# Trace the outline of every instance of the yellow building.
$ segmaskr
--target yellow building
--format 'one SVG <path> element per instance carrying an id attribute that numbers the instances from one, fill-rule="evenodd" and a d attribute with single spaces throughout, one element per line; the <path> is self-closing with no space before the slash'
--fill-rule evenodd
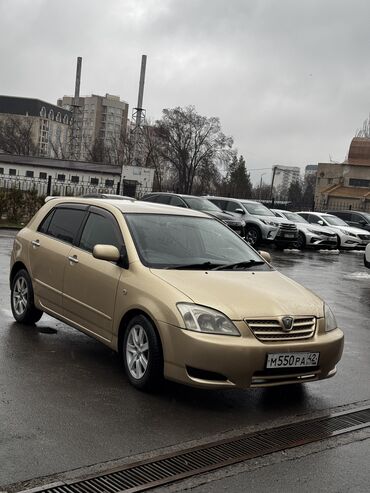
<path id="1" fill-rule="evenodd" d="M 319 163 L 317 173 L 315 197 L 315 210 L 344 210 L 349 209 L 370 212 L 370 138 L 361 138 L 357 137 L 352 140 L 347 159 L 342 163 Z"/>

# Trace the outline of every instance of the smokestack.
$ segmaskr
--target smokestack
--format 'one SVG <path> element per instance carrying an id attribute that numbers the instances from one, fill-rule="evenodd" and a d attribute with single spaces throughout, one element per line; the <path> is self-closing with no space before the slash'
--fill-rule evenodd
<path id="1" fill-rule="evenodd" d="M 147 55 L 142 55 L 141 67 L 140 76 L 139 88 L 138 97 L 137 110 L 136 121 L 136 125 L 140 125 L 143 106 L 143 100 L 144 88 L 145 78 Z"/>
<path id="2" fill-rule="evenodd" d="M 82 57 L 78 57 L 77 59 L 76 78 L 75 83 L 75 87 L 74 104 L 78 106 L 79 104 L 80 91 L 81 73 L 82 61 Z"/>

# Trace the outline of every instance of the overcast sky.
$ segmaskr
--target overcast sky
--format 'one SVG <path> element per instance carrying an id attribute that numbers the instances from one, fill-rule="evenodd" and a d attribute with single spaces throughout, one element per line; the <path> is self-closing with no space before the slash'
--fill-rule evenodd
<path id="1" fill-rule="evenodd" d="M 144 106 L 150 119 L 160 118 L 162 109 L 193 104 L 200 114 L 220 117 L 224 132 L 234 137 L 236 148 L 246 159 L 249 168 L 254 181 L 258 181 L 262 173 L 275 164 L 301 166 L 332 159 L 341 161 L 345 158 L 351 139 L 370 111 L 370 0 L 82 0 L 0 0 L 0 57 L 1 63 L 0 94 L 38 98 L 55 103 L 58 97 L 74 92 L 76 57 L 83 56 L 81 95 L 110 93 L 119 95 L 130 104 L 130 111 L 136 104 L 141 55 L 148 55 Z M 268 183 L 271 175 L 267 172 L 262 178 Z"/>

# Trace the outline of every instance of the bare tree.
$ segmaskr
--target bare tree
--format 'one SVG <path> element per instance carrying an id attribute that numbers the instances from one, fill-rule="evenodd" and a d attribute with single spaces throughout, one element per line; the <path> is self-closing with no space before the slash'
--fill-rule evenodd
<path id="1" fill-rule="evenodd" d="M 155 123 L 161 143 L 161 154 L 164 160 L 168 162 L 176 172 L 178 192 L 191 193 L 195 178 L 201 174 L 202 169 L 223 158 L 229 153 L 233 142 L 232 138 L 223 134 L 219 119 L 215 117 L 208 118 L 198 114 L 192 105 L 185 108 L 178 107 L 171 109 L 163 109 L 163 118 Z"/>
<path id="2" fill-rule="evenodd" d="M 363 123 L 363 125 L 362 129 L 357 130 L 355 137 L 361 137 L 370 138 L 370 113 L 369 116 Z"/>
<path id="3" fill-rule="evenodd" d="M 5 153 L 19 155 L 29 155 L 34 156 L 38 154 L 38 147 L 34 140 L 33 130 L 34 122 L 31 118 L 7 117 L 4 120 L 0 121 L 0 150 Z"/>

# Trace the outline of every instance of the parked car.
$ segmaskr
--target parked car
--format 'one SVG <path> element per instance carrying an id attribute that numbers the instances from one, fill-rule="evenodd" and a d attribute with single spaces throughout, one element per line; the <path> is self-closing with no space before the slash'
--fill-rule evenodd
<path id="1" fill-rule="evenodd" d="M 254 248 L 263 242 L 273 242 L 279 247 L 288 247 L 294 245 L 298 237 L 298 231 L 296 225 L 287 219 L 277 218 L 272 211 L 259 202 L 249 200 L 209 196 L 208 199 L 225 212 L 232 213 L 237 217 L 241 217 L 246 222 L 246 239 Z"/>
<path id="2" fill-rule="evenodd" d="M 347 211 L 327 211 L 328 213 L 336 216 L 345 221 L 348 225 L 365 230 L 370 231 L 370 213 L 363 212 L 359 211 L 345 210 Z"/>
<path id="3" fill-rule="evenodd" d="M 95 338 L 119 353 L 130 382 L 137 388 L 151 388 L 160 383 L 163 377 L 192 386 L 209 388 L 256 387 L 321 380 L 333 376 L 343 348 L 343 335 L 329 306 L 310 291 L 279 273 L 239 236 L 213 217 L 187 208 L 183 209 L 146 202 L 62 197 L 47 202 L 15 238 L 10 265 L 11 308 L 16 321 L 25 324 L 35 324 L 44 312 Z"/>
<path id="4" fill-rule="evenodd" d="M 302 249 L 307 247 L 318 248 L 330 248 L 328 249 L 336 248 L 337 244 L 337 235 L 332 229 L 322 226 L 318 226 L 312 225 L 301 216 L 296 213 L 284 210 L 276 209 L 271 209 L 277 217 L 285 218 L 295 223 L 297 226 L 298 231 L 297 248 Z"/>
<path id="5" fill-rule="evenodd" d="M 368 233 L 363 230 L 349 226 L 341 219 L 328 213 L 310 212 L 303 211 L 298 213 L 311 224 L 329 227 L 335 231 L 337 235 L 337 248 L 352 248 L 365 247 L 370 241 L 370 233 Z"/>
<path id="6" fill-rule="evenodd" d="M 364 259 L 364 263 L 365 267 L 369 268 L 370 270 L 370 243 L 366 246 L 365 250 Z"/>
<path id="7" fill-rule="evenodd" d="M 181 207 L 188 208 L 209 214 L 224 222 L 228 226 L 239 234 L 239 235 L 244 237 L 245 233 L 245 222 L 240 217 L 236 218 L 231 214 L 221 211 L 221 209 L 205 198 L 191 195 L 169 193 L 159 192 L 147 194 L 140 200 Z"/>

